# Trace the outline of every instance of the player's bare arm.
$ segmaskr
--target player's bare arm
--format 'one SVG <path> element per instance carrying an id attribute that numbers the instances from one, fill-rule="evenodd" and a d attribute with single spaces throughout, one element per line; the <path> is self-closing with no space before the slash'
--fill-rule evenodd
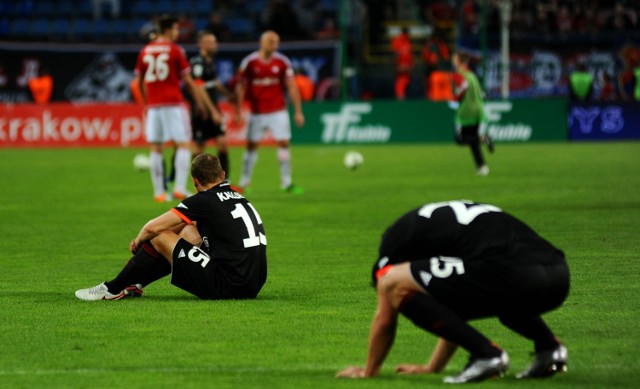
<path id="1" fill-rule="evenodd" d="M 294 121 L 298 127 L 304 127 L 304 116 L 302 111 L 302 107 L 300 94 L 298 89 L 292 77 L 286 80 L 287 90 L 291 101 L 294 107 Z"/>
<path id="2" fill-rule="evenodd" d="M 242 104 L 244 100 L 246 89 L 246 85 L 242 82 L 237 82 L 235 89 L 236 94 L 235 109 L 235 115 L 234 120 L 236 124 L 240 123 L 242 120 L 242 114 L 241 110 Z"/>
<path id="3" fill-rule="evenodd" d="M 148 104 L 147 103 L 147 98 L 146 87 L 143 78 L 136 74 L 135 78 L 138 85 L 141 96 L 143 100 L 144 105 Z"/>
<path id="4" fill-rule="evenodd" d="M 400 365 L 396 368 L 396 372 L 400 374 L 405 374 L 409 375 L 414 374 L 425 374 L 438 373 L 443 371 L 459 346 L 455 343 L 450 342 L 442 338 L 439 338 L 429 361 L 426 365 L 408 364 L 404 364 Z"/>
<path id="5" fill-rule="evenodd" d="M 336 376 L 343 378 L 361 378 L 377 376 L 390 349 L 394 341 L 397 325 L 397 311 L 391 304 L 383 287 L 379 283 L 378 290 L 378 306 L 371 326 L 369 344 L 369 349 L 366 368 L 351 366 L 338 373 Z"/>
<path id="6" fill-rule="evenodd" d="M 206 112 L 208 112 L 211 119 L 214 123 L 218 125 L 222 123 L 222 115 L 221 113 L 211 99 L 208 92 L 207 93 L 206 84 L 196 85 L 196 89 L 200 96 L 200 97 L 206 108 Z"/>
<path id="7" fill-rule="evenodd" d="M 144 225 L 136 238 L 131 242 L 130 247 L 131 252 L 135 253 L 143 242 L 149 241 L 163 232 L 185 224 L 181 218 L 177 214 L 172 211 L 167 211 L 167 212 L 149 221 Z"/>
<path id="8" fill-rule="evenodd" d="M 196 105 L 196 109 L 198 113 L 203 115 L 207 118 L 207 109 L 206 104 L 203 100 L 202 93 L 199 92 L 198 88 L 195 84 L 190 74 L 185 74 L 181 77 L 188 91 L 194 99 Z"/>

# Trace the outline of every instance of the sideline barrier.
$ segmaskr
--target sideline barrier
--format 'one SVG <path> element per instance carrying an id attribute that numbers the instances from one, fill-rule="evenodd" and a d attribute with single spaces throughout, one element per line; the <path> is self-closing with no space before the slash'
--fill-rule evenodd
<path id="1" fill-rule="evenodd" d="M 373 102 L 317 102 L 303 104 L 306 125 L 301 130 L 292 125 L 292 142 L 298 144 L 372 144 L 430 142 L 452 142 L 454 134 L 454 111 L 445 103 L 422 101 L 377 101 Z M 83 104 L 53 103 L 46 105 L 21 104 L 11 105 L 0 105 L 0 147 L 124 147 L 145 145 L 143 125 L 144 108 L 133 103 L 113 104 Z M 562 99 L 490 101 L 485 106 L 487 132 L 498 142 L 567 141 L 566 102 Z M 227 103 L 222 103 L 221 107 L 225 120 L 228 143 L 233 146 L 245 144 L 247 108 L 242 109 L 244 120 L 239 125 L 233 122 L 233 108 Z M 273 138 L 268 137 L 264 143 L 273 145 Z"/>

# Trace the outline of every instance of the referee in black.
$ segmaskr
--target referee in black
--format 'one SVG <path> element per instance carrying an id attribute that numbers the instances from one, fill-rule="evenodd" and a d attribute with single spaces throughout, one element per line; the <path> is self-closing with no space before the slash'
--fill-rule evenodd
<path id="1" fill-rule="evenodd" d="M 208 106 L 213 105 L 215 109 L 212 118 L 195 111 L 195 105 L 193 105 L 192 120 L 192 125 L 194 145 L 194 156 L 204 152 L 207 140 L 214 139 L 221 165 L 229 178 L 229 159 L 225 136 L 223 119 L 217 104 L 220 94 L 231 100 L 232 95 L 219 79 L 217 73 L 217 69 L 214 56 L 218 48 L 218 43 L 214 34 L 208 31 L 200 31 L 197 36 L 197 41 L 199 53 L 190 58 L 191 74 L 194 82 L 202 94 L 203 99 Z"/>
<path id="2" fill-rule="evenodd" d="M 405 374 L 421 374 L 442 372 L 459 345 L 470 353 L 469 363 L 458 376 L 445 377 L 445 383 L 467 383 L 502 375 L 509 368 L 509 358 L 506 352 L 467 323 L 471 320 L 496 316 L 505 326 L 533 342 L 535 351 L 534 361 L 529 368 L 518 374 L 516 378 L 542 378 L 566 370 L 567 350 L 541 318 L 542 314 L 560 306 L 569 293 L 569 272 L 563 253 L 522 222 L 494 206 L 466 201 L 451 201 L 424 205 L 405 214 L 384 233 L 379 252 L 379 258 L 373 269 L 373 281 L 378 291 L 378 307 L 372 323 L 366 367 L 350 367 L 338 373 L 339 377 L 369 377 L 378 375 L 394 340 L 398 313 L 403 314 L 418 326 L 440 337 L 427 365 L 401 365 L 395 371 Z"/>

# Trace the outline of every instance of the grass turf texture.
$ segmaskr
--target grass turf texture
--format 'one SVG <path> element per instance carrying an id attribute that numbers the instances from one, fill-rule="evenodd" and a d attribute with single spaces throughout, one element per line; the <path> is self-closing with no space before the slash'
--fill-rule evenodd
<path id="1" fill-rule="evenodd" d="M 640 378 L 639 222 L 640 218 L 640 142 L 614 143 L 498 145 L 497 154 L 488 156 L 492 174 L 476 178 L 468 150 L 450 145 L 293 147 L 294 180 L 307 191 L 302 197 L 280 193 L 275 149 L 261 149 L 250 199 L 260 213 L 268 235 L 269 278 L 257 301 L 201 301 L 170 285 L 166 278 L 146 288 L 143 299 L 90 303 L 78 301 L 72 293 L 77 289 L 92 286 L 115 275 L 128 258 L 127 246 L 144 222 L 168 209 L 172 204 L 153 204 L 149 176 L 132 169 L 133 156 L 142 149 L 0 150 L 1 279 L 0 289 L 0 387 L 164 387 L 411 388 L 441 384 L 442 376 L 459 373 L 468 355 L 461 349 L 443 374 L 428 376 L 396 376 L 392 369 L 398 364 L 426 362 L 436 339 L 401 318 L 396 343 L 379 378 L 372 380 L 339 380 L 332 377 L 345 366 L 365 364 L 368 330 L 377 299 L 368 280 L 381 234 L 401 214 L 424 203 L 462 198 L 495 204 L 517 216 L 566 252 L 572 273 L 572 291 L 564 306 L 544 317 L 570 350 L 569 373 L 547 380 L 521 383 L 513 375 L 530 364 L 531 344 L 502 327 L 494 318 L 473 323 L 509 351 L 512 363 L 507 377 L 473 387 L 546 387 L 569 388 L 636 387 Z M 364 154 L 365 164 L 352 172 L 342 166 L 343 154 L 353 147 Z M 242 150 L 232 149 L 232 179 L 237 182 Z"/>

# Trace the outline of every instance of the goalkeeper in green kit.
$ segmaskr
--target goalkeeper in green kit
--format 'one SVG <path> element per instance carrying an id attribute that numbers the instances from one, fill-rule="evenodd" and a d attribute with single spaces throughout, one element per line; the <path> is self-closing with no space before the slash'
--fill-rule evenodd
<path id="1" fill-rule="evenodd" d="M 485 143 L 491 153 L 494 151 L 494 146 L 488 134 L 480 136 L 480 126 L 484 117 L 484 110 L 483 91 L 477 78 L 473 72 L 468 68 L 469 58 L 468 54 L 457 52 L 452 57 L 453 64 L 456 71 L 453 76 L 453 88 L 455 99 L 458 104 L 455 120 L 456 130 L 456 142 L 459 144 L 466 144 L 470 146 L 477 170 L 477 175 L 481 176 L 485 176 L 489 174 L 489 168 L 484 159 L 480 145 L 481 142 Z"/>

